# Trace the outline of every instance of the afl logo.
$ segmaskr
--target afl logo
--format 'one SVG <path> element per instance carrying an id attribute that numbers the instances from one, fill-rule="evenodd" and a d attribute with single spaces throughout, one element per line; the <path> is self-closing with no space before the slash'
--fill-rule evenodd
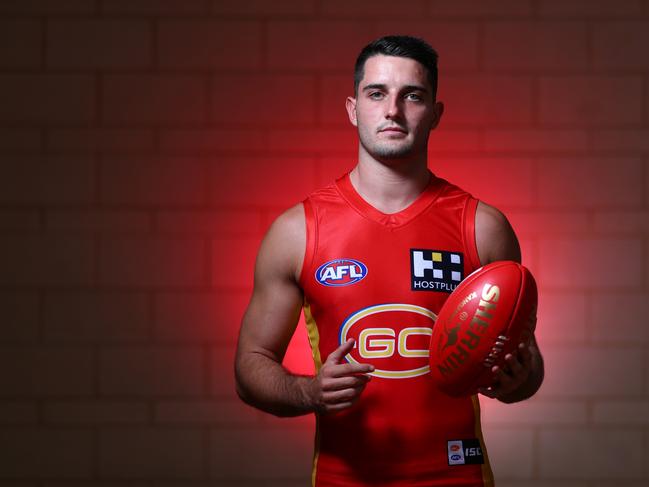
<path id="1" fill-rule="evenodd" d="M 367 307 L 352 314 L 342 323 L 339 334 L 339 344 L 345 343 L 349 338 L 355 338 L 355 346 L 345 357 L 349 363 L 369 363 L 375 366 L 375 370 L 370 375 L 387 379 L 407 379 L 430 373 L 429 358 L 430 340 L 434 323 L 437 318 L 436 314 L 426 308 L 410 304 L 398 303 L 389 303 Z"/>
<path id="2" fill-rule="evenodd" d="M 315 277 L 318 282 L 325 286 L 330 286 L 334 287 L 351 285 L 356 283 L 366 277 L 367 273 L 367 267 L 360 261 L 353 259 L 336 259 L 323 264 L 316 270 Z"/>

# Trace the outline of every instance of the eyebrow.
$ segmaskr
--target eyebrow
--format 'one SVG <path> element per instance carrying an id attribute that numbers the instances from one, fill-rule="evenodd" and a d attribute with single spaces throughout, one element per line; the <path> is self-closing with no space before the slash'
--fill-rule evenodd
<path id="1" fill-rule="evenodd" d="M 418 85 L 406 85 L 399 91 L 410 91 L 417 90 L 426 93 L 429 91 L 425 87 Z M 362 88 L 362 92 L 373 89 L 379 89 L 387 91 L 387 85 L 378 83 L 370 84 Z"/>

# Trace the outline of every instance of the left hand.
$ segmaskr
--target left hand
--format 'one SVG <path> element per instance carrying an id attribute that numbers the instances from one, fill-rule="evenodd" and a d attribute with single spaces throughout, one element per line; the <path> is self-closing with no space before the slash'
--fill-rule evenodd
<path id="1" fill-rule="evenodd" d="M 505 364 L 502 368 L 495 364 L 491 370 L 494 376 L 494 380 L 491 386 L 485 388 L 481 388 L 477 391 L 490 398 L 501 399 L 516 391 L 520 387 L 528 380 L 532 369 L 532 353 L 528 345 L 523 343 L 519 343 L 517 351 L 505 355 Z"/>

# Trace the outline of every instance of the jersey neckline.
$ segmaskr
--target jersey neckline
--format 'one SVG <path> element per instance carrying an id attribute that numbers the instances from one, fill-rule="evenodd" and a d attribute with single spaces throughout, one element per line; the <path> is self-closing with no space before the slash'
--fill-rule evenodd
<path id="1" fill-rule="evenodd" d="M 424 211 L 438 197 L 442 187 L 442 180 L 429 171 L 430 177 L 428 184 L 412 203 L 405 208 L 395 213 L 384 213 L 373 206 L 368 202 L 357 192 L 352 183 L 350 177 L 350 172 L 348 172 L 336 180 L 335 184 L 338 190 L 346 201 L 357 211 L 363 216 L 380 224 L 392 228 L 402 226 L 410 222 Z"/>

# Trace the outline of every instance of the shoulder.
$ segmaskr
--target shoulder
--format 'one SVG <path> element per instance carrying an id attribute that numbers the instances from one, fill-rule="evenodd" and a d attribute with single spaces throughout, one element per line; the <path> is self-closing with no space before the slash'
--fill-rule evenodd
<path id="1" fill-rule="evenodd" d="M 282 234 L 284 237 L 295 238 L 301 237 L 304 232 L 306 223 L 303 203 L 299 203 L 286 210 L 277 217 L 273 222 L 267 234 Z"/>
<path id="2" fill-rule="evenodd" d="M 297 282 L 301 269 L 306 243 L 306 223 L 303 203 L 299 203 L 283 212 L 274 220 L 263 239 L 257 260 L 257 268 L 263 270 L 267 269 L 286 276 Z"/>
<path id="3" fill-rule="evenodd" d="M 477 206 L 475 218 L 475 225 L 476 243 L 481 264 L 485 265 L 491 262 L 499 260 L 512 260 L 517 262 L 521 262 L 521 254 L 519 242 L 511 225 L 505 216 L 500 210 L 481 201 L 479 201 Z"/>

